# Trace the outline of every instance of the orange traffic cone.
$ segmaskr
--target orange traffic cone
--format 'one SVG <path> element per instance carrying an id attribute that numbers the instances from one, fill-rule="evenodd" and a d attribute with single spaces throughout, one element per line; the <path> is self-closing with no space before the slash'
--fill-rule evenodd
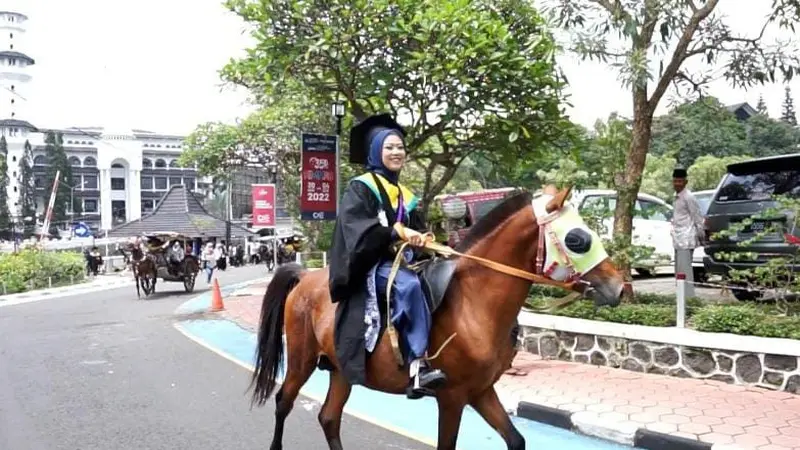
<path id="1" fill-rule="evenodd" d="M 220 289 L 219 283 L 216 277 L 213 282 L 212 291 L 212 298 L 210 312 L 218 312 L 224 310 L 224 305 Z"/>

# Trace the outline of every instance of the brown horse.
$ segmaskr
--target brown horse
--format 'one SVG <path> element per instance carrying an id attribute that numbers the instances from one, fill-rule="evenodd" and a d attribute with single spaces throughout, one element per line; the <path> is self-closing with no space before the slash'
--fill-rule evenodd
<path id="1" fill-rule="evenodd" d="M 154 260 L 148 256 L 136 245 L 130 244 L 126 248 L 130 255 L 129 262 L 136 284 L 137 298 L 141 298 L 140 286 L 146 297 L 154 292 L 157 279 L 157 268 Z"/>
<path id="2" fill-rule="evenodd" d="M 516 345 L 511 336 L 513 327 L 531 286 L 530 281 L 491 269 L 468 258 L 460 258 L 443 303 L 434 313 L 429 343 L 433 352 L 455 333 L 455 337 L 430 364 L 447 374 L 447 384 L 435 393 L 439 412 L 438 450 L 454 450 L 464 407 L 469 404 L 503 437 L 509 449 L 520 450 L 525 448 L 525 442 L 505 411 L 493 386 L 505 370 L 510 367 Z M 350 395 L 351 387 L 340 370 L 334 346 L 334 322 L 336 306 L 330 299 L 327 270 L 306 272 L 292 263 L 278 269 L 264 296 L 262 308 L 254 375 L 254 404 L 263 405 L 273 392 L 284 351 L 283 336 L 284 327 L 288 357 L 285 378 L 276 396 L 276 420 L 271 450 L 281 450 L 285 421 L 301 388 L 313 372 L 318 361 L 325 357 L 330 364 L 330 383 L 327 396 L 318 417 L 330 449 L 341 450 L 340 425 L 344 406 Z M 536 271 L 540 234 L 540 226 L 534 214 L 531 194 L 523 193 L 509 198 L 479 221 L 458 249 L 467 255 L 483 258 L 532 273 Z M 408 369 L 397 365 L 389 339 L 382 336 L 376 348 L 367 359 L 366 388 L 394 394 L 405 393 L 408 382 Z M 601 250 L 601 261 L 580 277 L 594 293 L 596 306 L 618 305 L 624 286 L 623 277 Z M 558 191 L 548 186 L 545 190 L 553 195 L 544 199 L 547 212 L 555 215 L 561 212 L 570 190 Z"/>

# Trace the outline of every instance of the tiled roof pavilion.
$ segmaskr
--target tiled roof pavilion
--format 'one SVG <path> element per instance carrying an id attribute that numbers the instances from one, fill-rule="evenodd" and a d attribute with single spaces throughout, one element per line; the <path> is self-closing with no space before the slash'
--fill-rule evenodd
<path id="1" fill-rule="evenodd" d="M 191 238 L 224 238 L 226 234 L 226 221 L 209 214 L 197 198 L 183 185 L 173 186 L 160 200 L 152 213 L 146 215 L 139 219 L 125 223 L 109 231 L 108 237 L 130 237 L 159 232 L 176 232 Z M 231 224 L 231 238 L 239 238 L 251 236 L 254 234 L 242 227 Z"/>

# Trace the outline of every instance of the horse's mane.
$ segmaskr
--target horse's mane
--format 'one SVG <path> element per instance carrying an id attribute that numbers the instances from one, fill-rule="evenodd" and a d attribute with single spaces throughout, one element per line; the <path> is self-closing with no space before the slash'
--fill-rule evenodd
<path id="1" fill-rule="evenodd" d="M 506 199 L 487 213 L 471 227 L 467 235 L 457 246 L 456 250 L 463 253 L 468 250 L 484 238 L 500 225 L 506 221 L 517 212 L 525 207 L 530 206 L 532 201 L 532 194 L 526 191 L 520 191 Z"/>

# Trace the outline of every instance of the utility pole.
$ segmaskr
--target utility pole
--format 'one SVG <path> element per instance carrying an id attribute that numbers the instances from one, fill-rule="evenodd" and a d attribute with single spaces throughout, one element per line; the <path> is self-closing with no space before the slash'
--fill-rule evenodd
<path id="1" fill-rule="evenodd" d="M 231 192 L 231 183 L 230 178 L 227 178 L 226 193 L 226 245 L 226 250 L 230 247 L 231 243 L 231 237 L 232 231 L 231 227 L 232 213 L 232 205 L 231 201 L 232 197 Z"/>

